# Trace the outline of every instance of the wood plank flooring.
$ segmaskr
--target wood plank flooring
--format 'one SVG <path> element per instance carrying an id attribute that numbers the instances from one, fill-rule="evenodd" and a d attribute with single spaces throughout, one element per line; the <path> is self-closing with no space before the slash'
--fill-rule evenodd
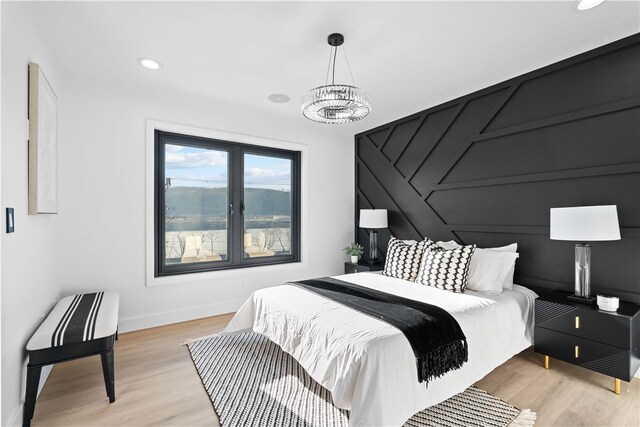
<path id="1" fill-rule="evenodd" d="M 32 426 L 218 426 L 219 422 L 190 358 L 186 347 L 180 345 L 185 339 L 205 336 L 222 330 L 233 315 L 224 315 L 119 335 L 116 347 L 116 402 L 109 405 L 105 390 L 99 357 L 86 358 L 56 365 L 37 402 Z M 499 367 L 475 385 L 520 408 L 530 408 L 538 413 L 537 426 L 640 426 L 640 379 L 636 378 L 630 383 L 622 382 L 622 394 L 618 397 L 612 392 L 613 382 L 611 378 L 552 359 L 550 369 L 546 371 L 542 366 L 542 357 L 527 349 Z"/>

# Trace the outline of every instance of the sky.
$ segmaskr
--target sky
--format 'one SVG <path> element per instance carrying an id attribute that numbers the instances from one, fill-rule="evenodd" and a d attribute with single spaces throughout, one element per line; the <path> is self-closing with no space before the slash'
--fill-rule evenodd
<path id="1" fill-rule="evenodd" d="M 227 152 L 223 151 L 201 148 L 167 144 L 165 148 L 165 176 L 171 179 L 171 187 L 185 186 L 194 187 L 227 187 L 228 163 Z M 290 191 L 291 173 L 291 160 L 250 154 L 245 154 L 244 163 L 245 171 L 244 175 L 245 187 L 262 188 Z"/>

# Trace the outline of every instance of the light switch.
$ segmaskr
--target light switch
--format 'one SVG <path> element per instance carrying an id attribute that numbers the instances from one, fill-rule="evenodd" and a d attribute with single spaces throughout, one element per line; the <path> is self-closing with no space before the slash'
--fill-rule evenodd
<path id="1" fill-rule="evenodd" d="M 14 220 L 14 208 L 6 208 L 6 232 L 8 233 L 12 233 L 15 231 Z"/>

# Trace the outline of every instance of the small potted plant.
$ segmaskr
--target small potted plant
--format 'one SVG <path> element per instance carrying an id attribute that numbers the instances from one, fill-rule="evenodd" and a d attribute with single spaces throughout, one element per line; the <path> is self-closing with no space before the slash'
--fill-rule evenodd
<path id="1" fill-rule="evenodd" d="M 359 260 L 363 253 L 364 248 L 362 246 L 355 242 L 351 242 L 350 246 L 344 248 L 343 251 L 347 254 L 351 256 L 351 262 L 355 264 Z"/>

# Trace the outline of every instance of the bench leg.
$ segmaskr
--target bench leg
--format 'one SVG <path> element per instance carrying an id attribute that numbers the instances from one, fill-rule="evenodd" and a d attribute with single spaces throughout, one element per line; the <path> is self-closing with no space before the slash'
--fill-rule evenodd
<path id="1" fill-rule="evenodd" d="M 115 393 L 114 370 L 114 353 L 113 348 L 107 352 L 101 354 L 101 358 L 106 390 L 110 403 L 115 402 Z"/>
<path id="2" fill-rule="evenodd" d="M 23 427 L 28 427 L 30 425 L 34 412 L 42 366 L 32 367 L 28 366 L 27 370 L 26 391 L 24 408 L 23 413 Z"/>

